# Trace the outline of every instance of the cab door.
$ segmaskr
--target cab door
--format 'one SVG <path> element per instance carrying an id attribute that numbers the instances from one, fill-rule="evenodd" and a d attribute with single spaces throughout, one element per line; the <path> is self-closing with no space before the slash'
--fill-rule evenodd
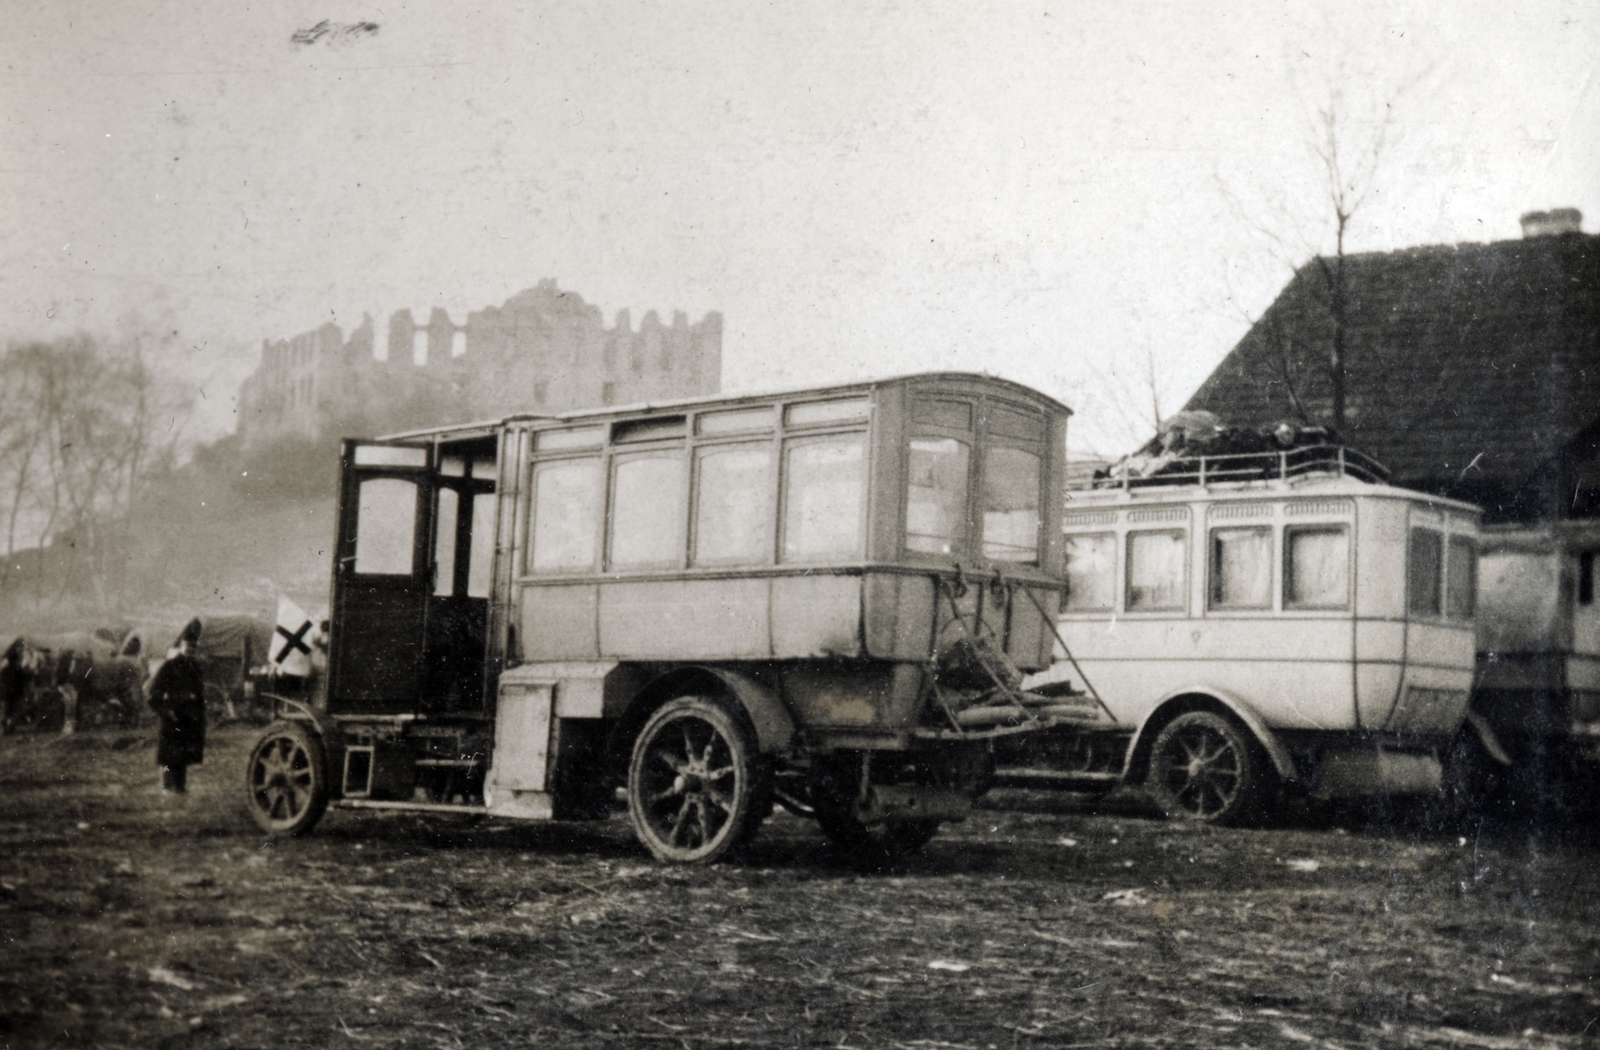
<path id="1" fill-rule="evenodd" d="M 432 450 L 428 444 L 344 441 L 331 608 L 328 706 L 331 714 L 413 714 L 419 709 L 423 687 L 423 661 L 428 599 L 433 589 L 430 540 L 435 501 Z"/>
<path id="2" fill-rule="evenodd" d="M 424 629 L 421 714 L 470 714 L 484 711 L 486 644 L 489 599 L 493 576 L 496 457 L 494 445 L 452 449 L 446 445 L 437 451 L 437 468 L 433 475 L 431 568 Z"/>

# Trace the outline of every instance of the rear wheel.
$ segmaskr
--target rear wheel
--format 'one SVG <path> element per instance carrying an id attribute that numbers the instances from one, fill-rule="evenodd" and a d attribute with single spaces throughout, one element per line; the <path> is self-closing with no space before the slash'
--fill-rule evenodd
<path id="1" fill-rule="evenodd" d="M 296 836 L 310 831 L 324 814 L 329 800 L 329 787 L 323 746 L 317 736 L 299 723 L 283 722 L 269 726 L 251 752 L 246 773 L 247 802 L 252 816 L 262 829 L 273 835 Z"/>
<path id="2" fill-rule="evenodd" d="M 649 718 L 636 740 L 629 769 L 628 794 L 630 818 L 638 839 L 659 859 L 668 863 L 709 864 L 719 860 L 754 834 L 771 805 L 764 770 L 747 717 L 731 705 L 713 697 L 687 696 L 668 701 Z"/>
<path id="3" fill-rule="evenodd" d="M 859 758 L 852 755 L 821 757 L 814 760 L 809 789 L 814 815 L 824 835 L 842 851 L 870 863 L 882 864 L 919 851 L 936 835 L 941 822 L 935 820 L 891 821 L 869 825 L 857 818 L 855 806 L 860 786 Z"/>
<path id="4" fill-rule="evenodd" d="M 1257 746 L 1246 730 L 1228 718 L 1209 711 L 1192 711 L 1176 717 L 1159 732 L 1152 749 L 1147 785 L 1168 814 L 1208 823 L 1237 824 L 1253 813 L 1264 789 L 1265 764 Z"/>
<path id="5" fill-rule="evenodd" d="M 1490 754 L 1471 727 L 1463 727 L 1442 759 L 1441 779 L 1438 791 L 1428 806 L 1429 821 L 1452 827 L 1472 817 L 1483 815 L 1504 787 L 1505 770 Z"/>

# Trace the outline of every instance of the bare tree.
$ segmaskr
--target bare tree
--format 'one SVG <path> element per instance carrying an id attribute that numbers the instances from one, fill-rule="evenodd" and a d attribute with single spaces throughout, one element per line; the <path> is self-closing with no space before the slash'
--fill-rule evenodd
<path id="1" fill-rule="evenodd" d="M 1326 422 L 1341 433 L 1346 427 L 1350 402 L 1348 357 L 1350 341 L 1349 239 L 1355 219 L 1377 190 L 1392 159 L 1399 108 L 1426 78 L 1426 71 L 1386 80 L 1354 75 L 1341 60 L 1313 91 L 1300 91 L 1306 115 L 1306 146 L 1314 191 L 1309 200 L 1287 200 L 1281 184 L 1274 184 L 1278 195 L 1266 194 L 1267 206 L 1252 210 L 1219 178 L 1221 193 L 1242 223 L 1268 245 L 1268 253 L 1293 272 L 1309 276 L 1303 286 L 1320 308 L 1328 328 L 1325 358 L 1317 369 L 1321 376 L 1304 374 L 1305 362 L 1315 358 L 1310 339 L 1296 345 L 1294 335 L 1282 321 L 1244 313 L 1244 319 L 1270 341 L 1289 400 L 1304 423 Z M 1307 403 L 1308 390 L 1326 380 L 1327 418 L 1317 420 Z"/>
<path id="2" fill-rule="evenodd" d="M 4 382 L 6 409 L 0 424 L 0 507 L 6 523 L 7 564 L 0 582 L 13 572 L 20 544 L 59 551 L 56 591 L 85 585 L 103 607 L 116 581 L 124 522 L 152 468 L 171 461 L 177 450 L 175 434 L 165 433 L 158 423 L 162 408 L 176 409 L 177 387 L 162 382 L 138 340 L 108 346 L 81 335 L 65 339 L 9 346 L 0 357 L 0 379 Z"/>
<path id="3" fill-rule="evenodd" d="M 1395 99 L 1385 100 L 1380 116 L 1369 124 L 1365 136 L 1352 139 L 1352 123 L 1344 109 L 1344 92 L 1335 85 L 1316 113 L 1316 134 L 1311 147 L 1321 166 L 1326 200 L 1333 217 L 1335 249 L 1331 257 L 1319 253 L 1314 257 L 1323 281 L 1333 331 L 1328 364 L 1331 387 L 1331 414 L 1334 430 L 1343 431 L 1346 420 L 1348 300 L 1346 256 L 1346 239 L 1350 223 L 1375 186 L 1393 124 Z"/>
<path id="4" fill-rule="evenodd" d="M 1088 364 L 1094 385 L 1079 395 L 1092 411 L 1096 400 L 1105 407 L 1096 414 L 1102 429 L 1114 440 L 1119 442 L 1115 454 L 1119 455 L 1145 443 L 1156 434 L 1167 415 L 1171 391 L 1151 345 L 1145 342 L 1130 348 L 1109 367 Z M 1099 458 L 1112 458 L 1106 449 L 1090 449 Z"/>

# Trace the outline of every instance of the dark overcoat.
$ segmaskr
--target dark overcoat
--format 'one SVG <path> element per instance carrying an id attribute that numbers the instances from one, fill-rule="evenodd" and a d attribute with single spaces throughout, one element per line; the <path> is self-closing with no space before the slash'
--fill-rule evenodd
<path id="1" fill-rule="evenodd" d="M 154 674 L 148 687 L 149 705 L 160 719 L 156 762 L 163 767 L 189 766 L 202 763 L 205 739 L 205 714 L 204 685 L 200 665 L 191 654 L 179 653 L 167 659 Z"/>
<path id="2" fill-rule="evenodd" d="M 25 665 L 26 647 L 23 638 L 19 637 L 0 656 L 0 734 L 9 731 L 13 720 L 22 709 L 26 696 L 30 675 Z"/>

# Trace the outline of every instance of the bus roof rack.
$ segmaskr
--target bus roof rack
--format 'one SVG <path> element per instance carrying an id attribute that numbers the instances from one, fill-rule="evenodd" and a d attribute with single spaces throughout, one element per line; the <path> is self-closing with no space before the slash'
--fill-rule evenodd
<path id="1" fill-rule="evenodd" d="M 1316 477 L 1346 477 L 1377 484 L 1388 483 L 1391 471 L 1374 458 L 1352 447 L 1334 444 L 1315 444 L 1277 450 L 1210 455 L 1134 454 L 1108 466 L 1068 472 L 1067 486 L 1070 490 L 1123 489 L 1277 481 Z"/>

